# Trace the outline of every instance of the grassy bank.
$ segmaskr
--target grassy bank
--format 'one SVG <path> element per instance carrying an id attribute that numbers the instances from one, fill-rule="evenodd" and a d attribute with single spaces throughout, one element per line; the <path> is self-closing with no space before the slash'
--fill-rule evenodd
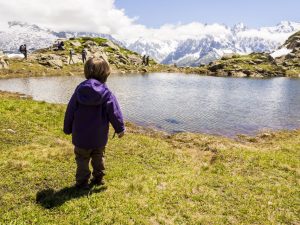
<path id="1" fill-rule="evenodd" d="M 31 77 L 52 76 L 59 76 L 78 75 L 82 75 L 83 73 L 83 65 L 79 63 L 78 64 L 66 65 L 63 68 L 59 69 L 48 67 L 43 66 L 41 65 L 37 62 L 33 60 L 14 59 L 10 59 L 9 64 L 10 65 L 9 69 L 4 69 L 0 70 L 0 79 L 12 78 L 27 77 Z"/>
<path id="2" fill-rule="evenodd" d="M 256 137 L 240 137 L 237 141 L 219 137 L 188 133 L 171 136 L 143 130 L 132 125 L 128 125 L 128 133 L 124 139 L 110 139 L 106 152 L 106 165 L 107 169 L 106 186 L 94 188 L 89 192 L 80 192 L 73 189 L 75 165 L 72 145 L 70 139 L 62 133 L 61 128 L 65 106 L 37 102 L 12 94 L 0 93 L 0 224 L 148 224 L 299 224 L 299 199 L 300 131 L 291 131 L 263 134 Z"/>
<path id="3" fill-rule="evenodd" d="M 36 60 L 30 59 L 29 55 L 29 60 L 17 59 L 9 59 L 9 69 L 0 69 L 0 79 L 15 78 L 27 77 L 58 76 L 65 76 L 82 75 L 84 72 L 84 67 L 81 62 L 74 64 L 66 64 L 61 68 L 56 68 L 40 65 Z M 136 74 L 140 73 L 169 72 L 199 73 L 204 74 L 200 68 L 188 68 L 180 69 L 170 66 L 152 63 L 150 66 L 134 65 L 115 65 L 111 64 L 112 73 L 119 74 L 132 73 Z"/>

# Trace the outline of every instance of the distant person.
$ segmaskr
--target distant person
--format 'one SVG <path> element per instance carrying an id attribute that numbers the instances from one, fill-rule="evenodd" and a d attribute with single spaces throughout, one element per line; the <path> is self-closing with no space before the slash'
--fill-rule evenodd
<path id="1" fill-rule="evenodd" d="M 26 44 L 24 44 L 24 48 L 23 52 L 24 56 L 24 59 L 27 60 L 27 48 Z"/>
<path id="2" fill-rule="evenodd" d="M 19 47 L 20 54 L 21 52 L 24 56 L 24 59 L 27 59 L 27 51 L 26 46 L 27 45 L 23 44 Z"/>
<path id="3" fill-rule="evenodd" d="M 75 53 L 73 49 L 70 49 L 69 54 L 69 58 L 70 56 L 69 60 L 69 64 L 71 64 L 71 60 L 72 61 L 74 65 L 73 55 L 75 55 Z"/>
<path id="4" fill-rule="evenodd" d="M 142 65 L 146 65 L 146 55 L 143 55 L 142 60 Z"/>
<path id="5" fill-rule="evenodd" d="M 124 137 L 125 127 L 122 114 L 116 98 L 108 88 L 106 84 L 107 79 L 111 72 L 108 64 L 103 58 L 97 59 L 91 58 L 86 63 L 84 67 L 84 72 L 86 80 L 79 84 L 70 100 L 65 114 L 64 125 L 64 134 L 72 134 L 72 141 L 75 146 L 75 154 L 77 166 L 76 175 L 76 188 L 83 189 L 88 189 L 90 188 L 88 183 L 91 175 L 89 165 L 90 159 L 93 168 L 91 185 L 102 185 L 104 184 L 103 180 L 105 169 L 103 160 L 105 148 L 108 141 L 109 123 L 111 123 L 119 138 Z"/>
<path id="6" fill-rule="evenodd" d="M 146 59 L 146 66 L 149 66 L 149 56 L 147 56 Z"/>
<path id="7" fill-rule="evenodd" d="M 64 42 L 62 41 L 58 41 L 58 50 L 64 50 Z"/>
<path id="8" fill-rule="evenodd" d="M 85 63 L 87 55 L 87 52 L 84 48 L 82 51 L 82 59 L 83 65 Z"/>
<path id="9" fill-rule="evenodd" d="M 23 54 L 24 47 L 23 43 L 21 46 L 20 44 L 19 51 L 19 52 Z"/>

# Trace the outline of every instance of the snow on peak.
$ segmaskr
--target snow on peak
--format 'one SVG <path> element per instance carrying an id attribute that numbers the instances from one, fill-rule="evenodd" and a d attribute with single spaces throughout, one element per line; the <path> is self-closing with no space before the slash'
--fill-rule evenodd
<path id="1" fill-rule="evenodd" d="M 234 25 L 231 30 L 235 33 L 236 33 L 247 30 L 248 29 L 245 25 L 245 24 L 241 22 L 239 23 Z"/>

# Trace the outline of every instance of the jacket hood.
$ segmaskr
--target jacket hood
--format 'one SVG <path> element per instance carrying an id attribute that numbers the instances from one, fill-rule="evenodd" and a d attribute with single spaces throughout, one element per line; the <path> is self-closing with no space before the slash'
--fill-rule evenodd
<path id="1" fill-rule="evenodd" d="M 84 81 L 78 86 L 76 90 L 76 94 L 78 102 L 84 105 L 89 105 L 91 106 L 96 105 L 100 105 L 106 101 L 109 98 L 110 92 L 106 84 L 102 83 L 97 80 L 93 79 L 89 79 Z"/>

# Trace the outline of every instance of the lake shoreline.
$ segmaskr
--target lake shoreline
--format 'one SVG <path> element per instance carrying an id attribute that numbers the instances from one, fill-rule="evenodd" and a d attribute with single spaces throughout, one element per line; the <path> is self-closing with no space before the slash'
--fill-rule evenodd
<path id="1" fill-rule="evenodd" d="M 250 140 L 258 138 L 271 137 L 277 133 L 283 133 L 296 132 L 300 131 L 300 127 L 295 129 L 276 129 L 278 130 L 270 129 L 263 129 L 259 131 L 248 134 L 225 135 L 226 134 L 215 134 L 200 132 L 193 132 L 183 131 L 173 132 L 169 132 L 161 128 L 149 125 L 143 125 L 135 123 L 131 121 L 125 121 L 127 129 L 128 127 L 131 133 L 144 134 L 156 137 L 169 138 L 176 135 L 181 134 L 187 134 L 200 135 L 211 136 L 217 138 L 224 138 L 232 140 Z M 66 108 L 66 104 L 50 103 L 44 101 L 34 100 L 32 96 L 16 92 L 9 92 L 0 90 L 0 97 L 5 97 L 14 98 L 16 97 L 22 99 L 28 99 L 37 102 L 44 103 L 52 105 L 60 105 Z"/>

